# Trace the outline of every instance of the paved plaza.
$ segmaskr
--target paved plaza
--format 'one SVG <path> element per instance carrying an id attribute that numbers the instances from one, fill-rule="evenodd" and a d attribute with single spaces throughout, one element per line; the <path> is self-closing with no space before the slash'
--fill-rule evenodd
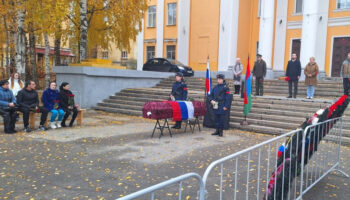
<path id="1" fill-rule="evenodd" d="M 271 136 L 234 130 L 226 131 L 223 138 L 210 136 L 212 129 L 205 129 L 200 132 L 193 133 L 180 131 L 176 132 L 171 139 L 167 133 L 160 139 L 150 137 L 154 125 L 154 121 L 140 118 L 113 114 L 109 114 L 93 111 L 88 111 L 83 126 L 49 131 L 45 132 L 19 133 L 15 135 L 0 134 L 0 199 L 95 199 L 115 199 L 119 197 L 188 172 L 195 172 L 202 175 L 209 164 L 215 160 L 271 138 Z M 330 174 L 305 195 L 305 199 L 350 199 L 350 180 L 338 174 Z M 345 172 L 350 173 L 350 156 L 348 147 L 342 147 L 342 168 Z M 168 192 L 162 199 L 176 199 L 176 192 Z M 195 190 L 188 193 L 187 199 L 195 199 Z M 191 186 L 186 186 L 189 191 Z"/>

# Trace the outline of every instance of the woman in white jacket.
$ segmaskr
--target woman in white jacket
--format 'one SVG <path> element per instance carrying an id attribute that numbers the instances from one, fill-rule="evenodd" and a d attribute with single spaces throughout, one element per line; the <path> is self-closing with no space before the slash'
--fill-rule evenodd
<path id="1" fill-rule="evenodd" d="M 9 84 L 10 88 L 12 91 L 15 97 L 16 97 L 18 92 L 22 89 L 24 85 L 22 81 L 21 82 L 19 73 L 15 72 L 17 73 L 12 74 L 11 78 L 9 80 Z"/>

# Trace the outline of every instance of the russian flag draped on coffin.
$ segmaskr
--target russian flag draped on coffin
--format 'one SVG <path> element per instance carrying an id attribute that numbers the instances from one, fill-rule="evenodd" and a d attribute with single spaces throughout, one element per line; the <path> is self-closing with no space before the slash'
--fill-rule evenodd
<path id="1" fill-rule="evenodd" d="M 204 116 L 206 112 L 206 108 L 204 103 L 199 101 L 155 101 L 151 102 L 148 102 L 144 105 L 143 110 L 143 117 L 145 118 L 156 119 L 164 119 L 173 118 L 174 121 L 180 121 L 190 119 L 201 116 Z"/>

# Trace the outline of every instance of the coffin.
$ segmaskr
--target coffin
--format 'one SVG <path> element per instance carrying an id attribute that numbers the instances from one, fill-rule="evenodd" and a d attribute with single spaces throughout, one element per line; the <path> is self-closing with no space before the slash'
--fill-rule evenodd
<path id="1" fill-rule="evenodd" d="M 150 101 L 152 102 L 148 102 L 144 105 L 142 110 L 144 118 L 161 120 L 159 119 L 167 119 L 171 118 L 175 121 L 185 120 L 201 116 L 204 116 L 206 112 L 206 107 L 204 102 L 196 101 Z"/>

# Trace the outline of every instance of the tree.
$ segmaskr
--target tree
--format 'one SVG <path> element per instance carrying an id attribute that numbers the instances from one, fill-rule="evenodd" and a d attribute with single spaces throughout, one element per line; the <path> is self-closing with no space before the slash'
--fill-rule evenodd
<path id="1" fill-rule="evenodd" d="M 80 0 L 80 53 L 80 59 L 79 61 L 83 60 L 87 58 L 87 43 L 88 31 L 87 12 L 87 0 Z"/>
<path id="2" fill-rule="evenodd" d="M 138 33 L 142 27 L 141 23 L 144 13 L 147 8 L 147 0 L 73 0 L 72 3 L 71 13 L 67 16 L 71 23 L 69 34 L 70 32 L 72 42 L 78 44 L 79 49 L 79 53 L 81 57 L 79 60 L 83 60 L 89 49 L 99 46 L 105 49 L 110 47 L 107 45 L 111 42 L 115 42 L 118 48 L 130 49 L 130 39 L 135 40 Z M 85 14 L 85 1 L 87 4 L 86 17 Z M 85 35 L 87 39 L 87 43 L 86 44 Z"/>
<path id="3" fill-rule="evenodd" d="M 16 18 L 17 17 L 16 21 L 17 27 L 15 38 L 16 61 L 16 67 L 17 71 L 25 81 L 26 56 L 26 38 L 24 28 L 25 12 L 25 8 L 23 3 L 21 0 L 17 0 L 16 2 L 17 8 L 16 7 L 17 14 Z"/>

